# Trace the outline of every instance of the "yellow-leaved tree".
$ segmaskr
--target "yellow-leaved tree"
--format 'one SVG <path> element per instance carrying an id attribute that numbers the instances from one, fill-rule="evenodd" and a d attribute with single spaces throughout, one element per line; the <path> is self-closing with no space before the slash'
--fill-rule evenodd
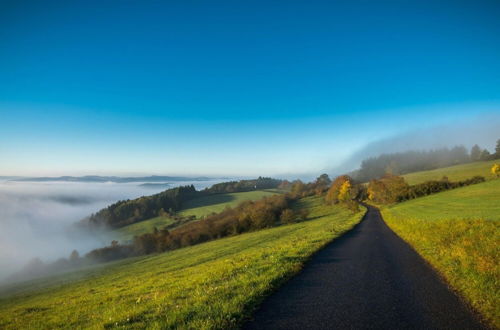
<path id="1" fill-rule="evenodd" d="M 497 178 L 500 177 L 500 164 L 494 164 L 491 169 L 491 173 L 495 175 L 496 175 Z"/>
<path id="2" fill-rule="evenodd" d="M 351 198 L 351 186 L 352 188 L 350 181 L 345 181 L 340 188 L 339 192 L 338 197 L 339 200 L 345 202 L 350 200 Z"/>

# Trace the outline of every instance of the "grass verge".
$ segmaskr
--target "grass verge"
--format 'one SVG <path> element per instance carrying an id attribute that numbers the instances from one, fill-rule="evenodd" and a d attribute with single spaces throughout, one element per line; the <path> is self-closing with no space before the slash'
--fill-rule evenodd
<path id="1" fill-rule="evenodd" d="M 435 194 L 395 205 L 391 207 L 386 207 L 381 210 L 385 221 L 396 233 L 414 247 L 419 254 L 441 273 L 451 286 L 460 294 L 489 322 L 496 328 L 500 328 L 500 244 L 500 179 L 484 183 Z"/>

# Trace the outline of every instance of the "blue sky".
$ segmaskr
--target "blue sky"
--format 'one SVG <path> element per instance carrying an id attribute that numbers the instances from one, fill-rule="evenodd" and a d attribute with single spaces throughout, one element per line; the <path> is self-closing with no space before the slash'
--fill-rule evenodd
<path id="1" fill-rule="evenodd" d="M 500 2 L 494 1 L 317 1 L 214 2 L 200 1 L 33 2 L 3 1 L 0 6 L 0 175 L 127 174 L 265 175 L 313 172 L 334 166 L 366 144 L 411 130 L 449 123 L 464 122 L 500 111 Z"/>

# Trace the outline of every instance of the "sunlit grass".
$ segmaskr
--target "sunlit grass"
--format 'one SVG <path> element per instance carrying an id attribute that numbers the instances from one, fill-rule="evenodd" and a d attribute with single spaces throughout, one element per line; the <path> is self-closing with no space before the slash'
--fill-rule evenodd
<path id="1" fill-rule="evenodd" d="M 12 329 L 29 328 L 101 328 L 124 326 L 128 328 L 228 328 L 237 326 L 251 313 L 263 297 L 300 269 L 302 264 L 315 251 L 359 222 L 364 211 L 354 215 L 339 206 L 324 206 L 322 198 L 312 197 L 300 202 L 300 207 L 307 207 L 310 211 L 310 220 L 219 240 L 153 256 L 137 258 L 112 264 L 103 268 L 87 270 L 84 275 L 74 275 L 74 281 L 59 284 L 58 280 L 44 280 L 46 287 L 33 282 L 26 290 L 0 298 L 0 328 Z"/>
<path id="2" fill-rule="evenodd" d="M 500 162 L 499 159 L 495 161 L 486 161 L 476 162 L 443 168 L 427 171 L 416 172 L 404 175 L 403 176 L 408 183 L 412 185 L 431 180 L 440 180 L 444 175 L 448 177 L 450 181 L 459 181 L 467 179 L 477 175 L 485 177 L 487 181 L 495 178 L 491 171 L 492 164 Z"/>
<path id="3" fill-rule="evenodd" d="M 175 222 L 174 218 L 160 216 L 140 222 L 136 223 L 120 228 L 115 231 L 117 235 L 117 239 L 124 241 L 131 240 L 134 236 L 138 236 L 147 233 L 153 232 L 154 228 L 160 229 Z"/>
<path id="4" fill-rule="evenodd" d="M 409 243 L 444 276 L 451 286 L 455 289 L 478 311 L 496 327 L 500 327 L 500 186 L 500 179 L 440 193 L 413 200 L 382 209 L 382 213 L 387 224 L 399 235 Z"/>

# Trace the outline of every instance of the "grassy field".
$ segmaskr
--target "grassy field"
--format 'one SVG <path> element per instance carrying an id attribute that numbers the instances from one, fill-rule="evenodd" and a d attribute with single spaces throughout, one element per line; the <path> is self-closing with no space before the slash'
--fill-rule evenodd
<path id="1" fill-rule="evenodd" d="M 198 218 L 213 213 L 213 212 L 218 213 L 228 206 L 233 207 L 246 200 L 257 200 L 266 196 L 270 196 L 280 192 L 276 190 L 259 190 L 255 191 L 223 194 L 216 194 L 194 199 L 185 203 L 184 202 L 183 210 L 179 212 L 180 215 L 185 216 L 195 216 Z M 168 225 L 172 225 L 175 221 L 171 218 L 167 217 L 157 217 L 143 221 L 123 227 L 117 230 L 117 239 L 123 241 L 131 240 L 134 236 L 152 232 L 155 227 L 159 229 Z"/>
<path id="2" fill-rule="evenodd" d="M 222 194 L 216 194 L 190 200 L 183 204 L 183 209 L 179 214 L 183 216 L 189 216 L 193 215 L 199 218 L 208 214 L 221 212 L 226 207 L 233 207 L 246 200 L 257 200 L 267 196 L 271 196 L 279 192 L 276 190 L 258 190 L 256 191 Z"/>
<path id="3" fill-rule="evenodd" d="M 65 281 L 54 279 L 32 282 L 28 285 L 21 285 L 22 289 L 10 288 L 2 294 L 0 288 L 0 329 L 49 328 L 110 328 L 114 327 L 137 328 L 229 328 L 237 326 L 250 314 L 264 297 L 300 269 L 302 264 L 311 254 L 359 222 L 364 212 L 353 214 L 337 206 L 325 206 L 320 197 L 310 197 L 300 202 L 299 207 L 307 207 L 310 211 L 309 220 L 303 222 L 236 236 L 157 255 L 126 260 L 66 277 Z"/>
<path id="4" fill-rule="evenodd" d="M 477 175 L 483 176 L 488 180 L 494 179 L 494 176 L 490 170 L 494 163 L 500 163 L 500 159 L 494 161 L 488 161 L 476 162 L 443 168 L 427 171 L 416 172 L 404 175 L 403 176 L 410 185 L 421 183 L 430 180 L 440 180 L 444 175 L 448 177 L 450 181 L 458 181 L 470 178 Z"/>
<path id="5" fill-rule="evenodd" d="M 444 192 L 420 198 L 381 209 L 386 223 L 400 236 L 408 242 L 441 273 L 451 286 L 455 289 L 478 311 L 496 327 L 500 329 L 500 180 L 492 180 L 487 182 Z"/>
<path id="6" fill-rule="evenodd" d="M 153 232 L 154 228 L 160 229 L 175 222 L 175 220 L 169 217 L 164 217 L 160 216 L 123 227 L 116 230 L 117 235 L 116 239 L 122 241 L 126 241 L 130 240 L 135 236 Z"/>

